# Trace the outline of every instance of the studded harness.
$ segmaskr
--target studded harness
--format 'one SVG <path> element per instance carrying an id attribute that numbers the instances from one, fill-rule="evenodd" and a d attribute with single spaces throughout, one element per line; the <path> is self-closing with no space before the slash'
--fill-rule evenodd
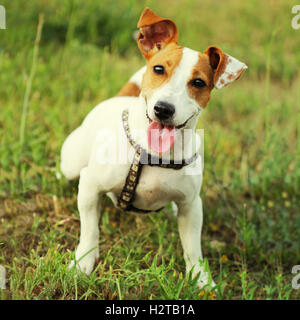
<path id="1" fill-rule="evenodd" d="M 153 210 L 146 210 L 137 208 L 132 205 L 135 195 L 135 191 L 138 184 L 142 169 L 144 165 L 157 166 L 163 168 L 167 168 L 177 170 L 181 170 L 184 166 L 188 165 L 197 159 L 199 153 L 196 153 L 190 158 L 186 160 L 184 159 L 177 163 L 173 160 L 165 160 L 154 155 L 150 154 L 138 144 L 134 140 L 131 135 L 128 122 L 128 118 L 129 114 L 128 110 L 124 110 L 122 114 L 122 119 L 123 127 L 125 131 L 127 138 L 130 143 L 135 150 L 135 154 L 126 179 L 125 184 L 118 198 L 118 206 L 121 210 L 126 211 L 132 211 L 140 213 L 148 213 L 153 212 Z M 155 211 L 157 212 L 163 209 L 163 207 Z"/>

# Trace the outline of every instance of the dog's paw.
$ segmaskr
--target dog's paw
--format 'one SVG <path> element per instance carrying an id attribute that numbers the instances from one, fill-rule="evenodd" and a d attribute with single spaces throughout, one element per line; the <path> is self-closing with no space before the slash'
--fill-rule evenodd
<path id="1" fill-rule="evenodd" d="M 73 268 L 75 266 L 77 270 L 84 273 L 89 276 L 92 272 L 96 261 L 99 257 L 99 252 L 98 247 L 88 250 L 84 250 L 79 247 L 76 251 L 75 257 L 76 261 L 77 262 L 73 261 L 69 264 L 69 269 Z"/>
<path id="2" fill-rule="evenodd" d="M 202 289 L 208 290 L 209 291 L 213 290 L 216 286 L 216 284 L 211 277 L 211 275 L 207 272 L 205 271 L 201 268 L 197 269 L 199 270 L 193 272 L 192 275 L 193 279 L 194 278 L 198 277 L 197 284 L 197 288 Z M 200 272 L 200 276 L 199 274 Z"/>
<path id="3" fill-rule="evenodd" d="M 213 290 L 216 286 L 216 284 L 212 279 L 209 281 L 208 277 L 202 278 L 200 277 L 197 282 L 197 285 L 198 289 L 204 289 L 209 291 Z"/>

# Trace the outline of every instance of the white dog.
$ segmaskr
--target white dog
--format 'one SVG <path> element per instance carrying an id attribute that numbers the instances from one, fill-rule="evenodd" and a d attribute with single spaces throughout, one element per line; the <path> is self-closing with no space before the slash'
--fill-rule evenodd
<path id="1" fill-rule="evenodd" d="M 163 18 L 146 8 L 143 12 L 138 23 L 139 32 L 137 40 L 139 49 L 147 60 L 147 65 L 135 74 L 120 92 L 119 96 L 102 102 L 89 113 L 80 127 L 71 133 L 64 143 L 61 152 L 61 170 L 68 179 L 74 179 L 80 175 L 78 198 L 78 206 L 81 222 L 80 241 L 75 255 L 77 268 L 89 275 L 92 271 L 99 254 L 98 248 L 100 204 L 102 196 L 107 193 L 116 206 L 124 211 L 134 211 L 146 213 L 160 210 L 171 202 L 178 208 L 178 218 L 179 232 L 184 252 L 187 273 L 193 270 L 193 277 L 200 273 L 198 282 L 199 288 L 208 283 L 208 273 L 204 270 L 200 239 L 202 226 L 202 202 L 200 196 L 202 177 L 201 170 L 196 175 L 194 169 L 201 168 L 201 162 L 198 156 L 199 145 L 195 129 L 200 113 L 207 106 L 212 88 L 221 88 L 237 79 L 247 67 L 236 59 L 224 53 L 218 47 L 210 47 L 202 53 L 177 45 L 178 34 L 176 25 L 172 20 Z M 185 135 L 184 130 L 193 133 Z"/>

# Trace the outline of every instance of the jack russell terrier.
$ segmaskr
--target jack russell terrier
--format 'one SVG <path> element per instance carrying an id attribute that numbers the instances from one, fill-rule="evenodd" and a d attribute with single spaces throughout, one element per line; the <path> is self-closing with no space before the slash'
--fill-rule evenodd
<path id="1" fill-rule="evenodd" d="M 212 88 L 220 89 L 239 78 L 247 66 L 243 63 L 225 53 L 217 47 L 211 45 L 203 53 L 177 45 L 178 35 L 176 24 L 172 20 L 160 17 L 148 8 L 143 11 L 138 23 L 139 33 L 137 39 L 138 47 L 147 61 L 147 65 L 138 71 L 121 90 L 117 96 L 99 104 L 87 115 L 82 124 L 68 136 L 62 147 L 61 154 L 61 170 L 67 179 L 74 179 L 79 177 L 78 206 L 81 224 L 80 241 L 75 254 L 75 260 L 70 264 L 88 275 L 92 272 L 99 253 L 98 243 L 99 237 L 99 222 L 101 199 L 105 193 L 111 198 L 115 206 L 124 211 L 146 213 L 158 211 L 171 202 L 173 207 L 177 212 L 179 232 L 183 248 L 187 274 L 191 271 L 193 277 L 198 276 L 198 286 L 215 285 L 204 266 L 201 247 L 202 211 L 202 202 L 200 196 L 200 190 L 202 182 L 202 169 L 196 174 L 188 173 L 189 169 L 202 167 L 198 154 L 199 146 L 199 137 L 196 133 L 196 126 L 200 113 L 207 106 Z M 126 161 L 112 161 L 112 152 L 119 158 L 126 154 Z M 185 135 L 183 131 L 189 131 L 193 133 Z"/>

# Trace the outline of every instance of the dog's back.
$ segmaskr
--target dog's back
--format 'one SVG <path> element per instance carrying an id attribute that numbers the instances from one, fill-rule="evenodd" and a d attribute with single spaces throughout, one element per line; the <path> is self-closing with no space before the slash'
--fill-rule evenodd
<path id="1" fill-rule="evenodd" d="M 135 73 L 129 80 L 121 89 L 117 95 L 118 96 L 133 96 L 137 97 L 139 96 L 141 91 L 141 87 L 143 75 L 146 70 L 146 66 L 144 66 Z"/>
<path id="2" fill-rule="evenodd" d="M 82 126 L 80 126 L 71 133 L 63 145 L 61 152 L 61 170 L 68 180 L 70 180 L 78 178 L 81 170 L 83 168 L 87 165 L 89 157 L 90 151 L 88 149 L 90 145 L 85 142 L 86 138 L 83 131 Z M 121 97 L 138 97 L 141 91 L 141 86 L 143 75 L 146 69 L 146 65 L 136 72 L 122 88 L 116 96 Z M 82 151 L 84 148 L 85 152 Z"/>

